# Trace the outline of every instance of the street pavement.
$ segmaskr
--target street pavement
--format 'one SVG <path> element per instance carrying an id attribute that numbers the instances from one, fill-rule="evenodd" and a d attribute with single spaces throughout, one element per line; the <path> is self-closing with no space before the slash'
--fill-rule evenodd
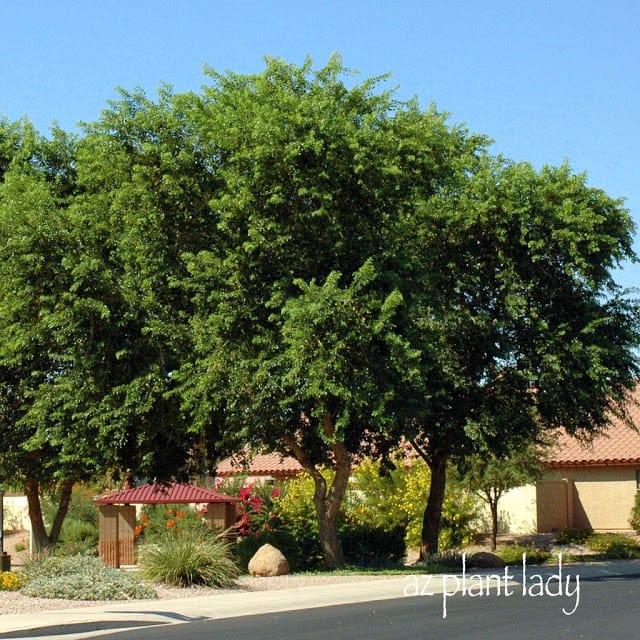
<path id="1" fill-rule="evenodd" d="M 169 600 L 154 600 L 111 603 L 95 606 L 38 613 L 5 615 L 0 616 L 0 640 L 23 638 L 31 640 L 71 640 L 96 637 L 118 630 L 176 624 L 201 620 L 227 618 L 400 598 L 404 596 L 427 596 L 438 597 L 446 608 L 446 601 L 462 594 L 462 589 L 482 584 L 482 577 L 492 576 L 492 588 L 500 587 L 500 578 L 504 579 L 506 569 L 466 569 L 466 573 L 452 568 L 451 573 L 429 576 L 420 575 L 418 567 L 416 575 L 392 575 L 383 580 L 319 585 L 293 589 L 209 595 Z M 558 566 L 526 566 L 526 576 L 521 566 L 509 567 L 506 574 L 510 585 L 537 584 L 559 576 L 557 583 L 575 584 L 577 575 L 580 582 L 625 577 L 640 576 L 640 561 L 631 560 L 565 565 L 559 570 Z"/>

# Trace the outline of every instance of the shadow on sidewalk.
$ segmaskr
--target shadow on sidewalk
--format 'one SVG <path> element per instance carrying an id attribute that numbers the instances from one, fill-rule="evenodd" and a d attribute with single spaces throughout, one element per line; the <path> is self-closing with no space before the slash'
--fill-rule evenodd
<path id="1" fill-rule="evenodd" d="M 106 621 L 75 623 L 69 623 L 29 629 L 18 630 L 6 632 L 0 632 L 0 639 L 34 638 L 34 632 L 38 637 L 58 635 L 75 634 L 99 631 L 140 628 L 166 625 L 171 623 L 162 621 L 154 622 L 144 621 L 138 622 L 130 620 L 122 620 L 120 621 Z"/>

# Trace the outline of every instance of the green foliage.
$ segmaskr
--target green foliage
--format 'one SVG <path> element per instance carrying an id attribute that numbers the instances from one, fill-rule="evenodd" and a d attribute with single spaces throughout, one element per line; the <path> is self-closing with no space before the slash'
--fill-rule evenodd
<path id="1" fill-rule="evenodd" d="M 506 455 L 499 457 L 489 451 L 484 451 L 465 459 L 460 470 L 462 483 L 477 494 L 487 504 L 496 503 L 503 494 L 510 489 L 530 483 L 536 480 L 542 472 L 545 453 L 541 445 L 533 445 L 526 443 L 519 448 L 514 448 Z"/>
<path id="2" fill-rule="evenodd" d="M 314 482 L 305 474 L 288 481 L 281 487 L 279 496 L 273 500 L 272 509 L 277 523 L 272 527 L 270 532 L 263 531 L 255 536 L 255 540 L 250 540 L 251 536 L 246 540 L 241 540 L 239 546 L 249 545 L 256 550 L 261 546 L 261 541 L 270 542 L 271 536 L 275 534 L 275 540 L 283 545 L 282 551 L 290 563 L 291 569 L 302 570 L 316 567 L 321 563 L 322 555 L 319 542 L 318 523 L 313 502 Z M 243 552 L 246 556 L 250 546 L 246 546 Z M 327 478 L 331 478 L 331 472 L 326 471 Z M 274 541 L 274 546 L 280 548 Z"/>
<path id="3" fill-rule="evenodd" d="M 507 565 L 518 565 L 522 563 L 523 559 L 523 554 L 526 554 L 526 563 L 532 565 L 545 563 L 551 556 L 550 551 L 530 546 L 525 546 L 517 544 L 510 544 L 498 549 L 497 553 Z"/>
<path id="4" fill-rule="evenodd" d="M 403 562 L 406 550 L 405 539 L 405 530 L 402 526 L 388 531 L 371 526 L 351 524 L 347 526 L 343 524 L 340 529 L 340 534 L 346 563 L 352 565 L 365 566 L 374 566 L 397 565 Z"/>
<path id="5" fill-rule="evenodd" d="M 132 575 L 117 569 L 108 568 L 97 558 L 82 556 L 57 557 L 51 556 L 29 562 L 25 567 L 26 583 L 20 592 L 27 596 L 80 600 L 123 600 L 156 598 L 156 594 L 151 588 L 141 583 Z"/>
<path id="6" fill-rule="evenodd" d="M 419 560 L 415 566 L 425 573 L 439 573 L 453 569 L 459 569 L 462 565 L 462 552 L 455 550 L 446 550 L 435 553 L 426 555 L 423 559 Z"/>
<path id="7" fill-rule="evenodd" d="M 640 492 L 636 492 L 634 503 L 629 522 L 631 526 L 636 532 L 636 533 L 640 533 Z"/>
<path id="8" fill-rule="evenodd" d="M 502 454 L 515 442 L 534 440 L 542 430 L 560 426 L 573 433 L 606 426 L 610 414 L 628 418 L 624 403 L 639 374 L 639 305 L 612 280 L 617 263 L 633 257 L 633 220 L 620 201 L 591 186 L 567 165 L 540 169 L 488 155 L 488 139 L 448 123 L 445 115 L 381 89 L 382 78 L 354 83 L 337 55 L 320 70 L 267 58 L 265 71 L 252 75 L 207 71 L 209 85 L 199 93 L 175 95 L 165 86 L 153 101 L 140 90 L 125 92 L 75 137 L 55 128 L 47 140 L 27 122 L 0 122 L 0 419 L 3 437 L 0 479 L 18 482 L 34 500 L 48 487 L 62 487 L 56 518 L 32 523 L 36 548 L 54 544 L 62 526 L 65 493 L 73 483 L 113 469 L 133 468 L 137 475 L 166 478 L 205 468 L 207 451 L 254 444 L 280 450 L 294 447 L 308 470 L 335 465 L 331 486 L 315 474 L 323 531 L 336 532 L 351 458 L 371 439 L 383 449 L 403 434 L 426 442 L 437 496 L 426 522 L 438 522 L 444 466 L 480 448 Z M 424 547 L 437 549 L 438 530 L 432 526 Z M 326 535 L 322 551 L 337 562 Z M 405 522 L 413 542 L 417 517 Z M 456 544 L 466 536 L 457 532 L 446 544 Z M 444 523 L 457 526 L 445 508 Z"/>
<path id="9" fill-rule="evenodd" d="M 591 528 L 578 529 L 576 528 L 569 528 L 557 534 L 555 541 L 556 545 L 565 545 L 574 544 L 581 545 L 586 542 L 593 532 Z"/>
<path id="10" fill-rule="evenodd" d="M 59 555 L 74 556 L 79 554 L 86 555 L 97 555 L 98 551 L 98 543 L 99 533 L 98 526 L 86 521 L 74 518 L 67 517 L 62 527 L 59 540 L 54 549 L 54 554 Z"/>
<path id="11" fill-rule="evenodd" d="M 156 504 L 152 505 L 145 505 L 141 511 L 135 531 L 136 537 L 139 543 L 156 543 L 164 540 L 168 534 L 179 534 L 193 531 L 196 536 L 201 536 L 207 533 L 208 529 L 201 516 L 190 505 L 182 504 Z"/>
<path id="12" fill-rule="evenodd" d="M 461 476 L 459 482 L 476 495 L 489 507 L 491 518 L 492 548 L 495 549 L 499 526 L 499 499 L 509 490 L 533 482 L 542 474 L 545 451 L 541 444 L 532 444 L 526 441 L 518 444 L 514 443 L 506 455 L 499 456 L 488 449 L 467 457 L 460 462 L 458 469 Z"/>
<path id="13" fill-rule="evenodd" d="M 586 544 L 591 550 L 607 559 L 635 559 L 640 558 L 640 546 L 636 540 L 621 534 L 607 533 L 609 534 L 593 534 L 587 538 Z"/>
<path id="14" fill-rule="evenodd" d="M 215 587 L 232 587 L 239 574 L 238 568 L 232 558 L 230 546 L 222 535 L 198 531 L 193 528 L 186 528 L 178 531 L 168 531 L 153 543 L 145 543 L 140 549 L 140 575 L 147 579 L 175 586 L 186 587 L 196 585 Z"/>
<path id="15" fill-rule="evenodd" d="M 347 492 L 339 525 L 339 530 L 346 562 L 362 566 L 398 563 L 404 556 L 407 547 L 411 544 L 418 547 L 425 499 L 429 489 L 429 470 L 421 460 L 407 466 L 401 462 L 384 474 L 379 462 L 366 459 L 352 470 L 354 481 Z M 284 483 L 278 497 L 273 499 L 269 507 L 270 518 L 266 529 L 264 520 L 258 529 L 248 530 L 247 534 L 239 538 L 236 551 L 241 567 L 245 567 L 255 551 L 263 544 L 269 542 L 281 550 L 294 570 L 317 569 L 322 563 L 317 521 L 313 501 L 314 483 L 306 474 Z M 452 485 L 448 490 L 443 513 L 442 548 L 460 547 L 470 542 L 476 533 L 477 504 L 470 493 L 459 486 Z M 329 481 L 333 472 L 326 470 L 325 475 Z"/>
<path id="16" fill-rule="evenodd" d="M 409 464 L 398 458 L 393 468 L 384 470 L 378 461 L 366 460 L 354 469 L 355 490 L 350 491 L 345 512 L 356 522 L 390 532 L 402 527 L 406 532 L 405 540 L 407 548 L 419 548 L 422 529 L 422 520 L 430 486 L 430 471 L 421 459 Z M 444 549 L 460 547 L 470 543 L 477 533 L 479 510 L 477 501 L 469 491 L 459 484 L 453 483 L 447 488 L 441 516 L 440 546 Z"/>

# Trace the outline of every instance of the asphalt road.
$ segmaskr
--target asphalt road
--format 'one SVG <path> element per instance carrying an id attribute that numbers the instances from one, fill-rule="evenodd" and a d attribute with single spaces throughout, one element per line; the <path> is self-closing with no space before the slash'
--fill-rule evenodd
<path id="1" fill-rule="evenodd" d="M 455 595 L 447 599 L 447 617 L 443 618 L 443 595 L 405 597 L 399 599 L 271 614 L 173 624 L 100 635 L 102 639 L 121 640 L 223 640 L 355 640 L 388 640 L 392 639 L 451 640 L 548 640 L 552 639 L 619 640 L 640 639 L 640 578 L 626 578 L 581 580 L 579 603 L 575 597 L 523 594 L 516 587 L 511 595 L 483 594 L 474 597 Z M 572 615 L 564 615 L 563 610 L 576 609 Z"/>

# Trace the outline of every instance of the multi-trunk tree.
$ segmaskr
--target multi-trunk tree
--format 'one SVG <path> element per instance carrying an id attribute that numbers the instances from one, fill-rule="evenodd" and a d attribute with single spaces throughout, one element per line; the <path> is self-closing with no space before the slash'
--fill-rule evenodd
<path id="1" fill-rule="evenodd" d="M 410 407 L 434 385 L 428 375 L 431 345 L 415 344 L 411 321 L 413 299 L 431 280 L 430 265 L 415 263 L 413 246 L 425 206 L 461 168 L 471 165 L 484 140 L 447 125 L 445 117 L 433 110 L 421 111 L 415 103 L 398 103 L 389 93 L 378 92 L 376 79 L 349 88 L 343 81 L 344 69 L 336 57 L 324 68 L 313 72 L 309 60 L 301 67 L 269 59 L 265 72 L 255 76 L 210 73 L 213 82 L 194 103 L 203 147 L 217 167 L 222 183 L 210 206 L 217 223 L 217 246 L 190 258 L 191 280 L 197 306 L 192 323 L 196 339 L 196 358 L 182 369 L 185 391 L 202 427 L 218 426 L 221 440 L 291 451 L 315 480 L 315 502 L 325 561 L 331 567 L 343 562 L 336 524 L 351 468 L 351 456 L 360 453 L 369 441 L 394 430 L 400 406 Z M 336 473 L 329 487 L 320 471 L 321 465 L 331 465 Z"/>

